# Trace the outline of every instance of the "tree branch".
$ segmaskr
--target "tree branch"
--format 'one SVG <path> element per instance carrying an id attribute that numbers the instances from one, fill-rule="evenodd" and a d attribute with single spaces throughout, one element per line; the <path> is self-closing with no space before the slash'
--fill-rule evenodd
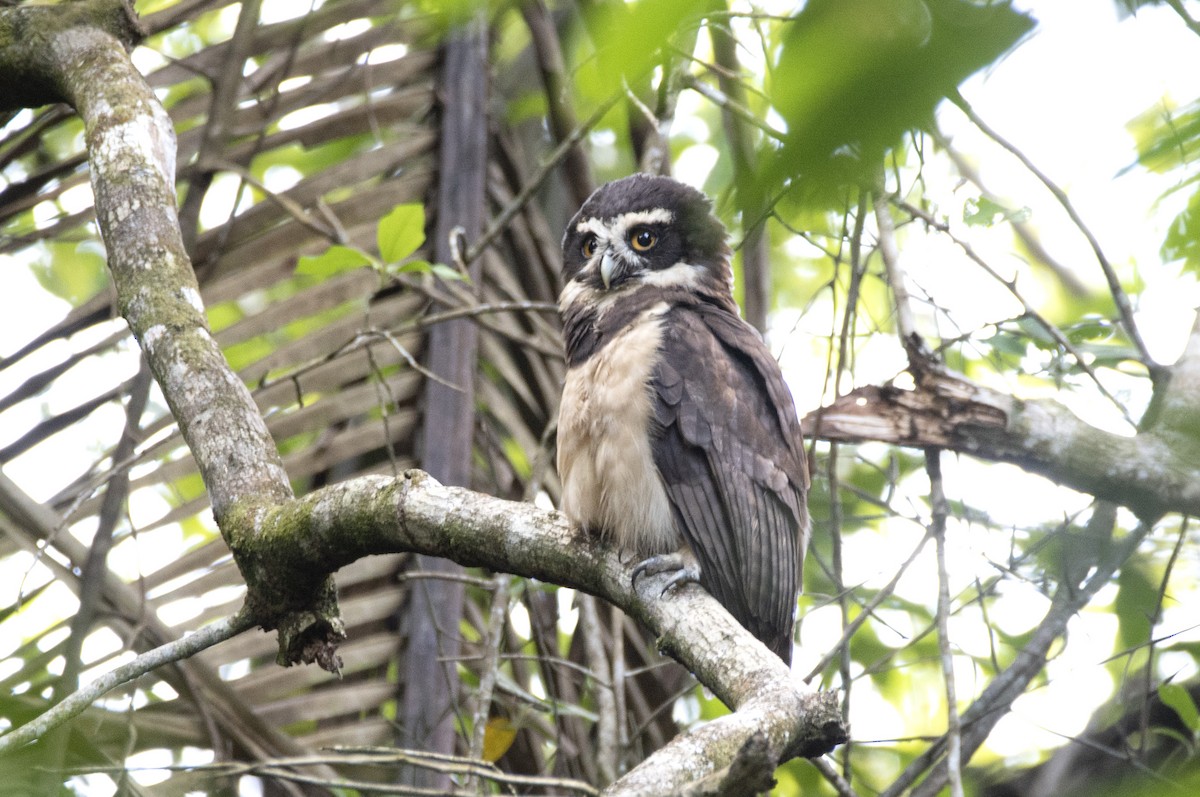
<path id="1" fill-rule="evenodd" d="M 248 600 L 253 614 L 268 628 L 280 628 L 281 660 L 317 661 L 330 670 L 338 668 L 335 646 L 344 636 L 332 579 L 303 583 L 286 580 L 254 553 L 254 542 L 235 530 L 250 527 L 243 519 L 293 496 L 278 450 L 246 386 L 234 375 L 209 329 L 196 279 L 183 243 L 175 203 L 175 136 L 171 120 L 130 60 L 125 48 L 138 38 L 136 20 L 128 3 L 99 0 L 71 5 L 72 15 L 54 7 L 6 10 L 0 22 L 0 64 L 34 62 L 50 79 L 40 95 L 19 94 L 21 100 L 34 105 L 64 100 L 73 106 L 84 123 L 96 212 L 121 312 L 142 349 L 203 477 L 215 517 L 250 588 Z M 14 30 L 25 38 L 11 38 Z"/>
<path id="2" fill-rule="evenodd" d="M 741 80 L 736 40 L 727 22 L 710 19 L 708 27 L 716 64 L 718 81 L 723 94 L 731 102 L 721 107 L 723 128 L 727 138 L 741 213 L 743 239 L 741 243 L 743 302 L 746 320 L 762 333 L 766 334 L 771 292 L 771 277 L 769 261 L 770 244 L 763 213 L 769 208 L 757 175 L 756 148 L 749 124 L 730 108 L 747 106 L 745 88 Z M 725 0 L 715 0 L 709 4 L 709 10 L 728 11 Z"/>
<path id="3" fill-rule="evenodd" d="M 120 41 L 97 27 L 54 29 L 42 39 L 55 89 L 45 100 L 65 99 L 75 107 L 85 124 L 97 213 L 121 307 L 199 465 L 218 522 L 248 585 L 247 605 L 237 617 L 144 656 L 66 700 L 60 713 L 92 702 L 108 688 L 258 622 L 279 627 L 283 662 L 317 661 L 330 670 L 338 666 L 334 645 L 342 635 L 331 572 L 365 555 L 402 551 L 436 556 L 567 585 L 606 598 L 654 631 L 662 648 L 687 666 L 735 712 L 677 739 L 611 787 L 611 794 L 664 793 L 728 765 L 751 734 L 762 734 L 770 761 L 823 753 L 847 737 L 834 696 L 799 692 L 785 665 L 739 625 L 704 591 L 691 585 L 662 595 L 663 578 L 643 578 L 634 592 L 631 571 L 612 548 L 570 526 L 560 514 L 441 485 L 418 471 L 396 478 L 365 477 L 294 499 L 276 448 L 245 386 L 231 371 L 211 335 L 179 230 L 174 201 L 175 145 L 171 122 L 130 62 Z M 14 747 L 44 732 L 45 715 L 5 738 Z"/>
<path id="4" fill-rule="evenodd" d="M 530 35 L 532 48 L 537 61 L 547 103 L 547 117 L 553 137 L 558 144 L 569 141 L 578 127 L 569 92 L 564 88 L 570 83 L 556 27 L 544 0 L 521 0 L 520 10 Z M 578 140 L 568 144 L 564 156 L 564 177 L 576 206 L 584 204 L 594 187 L 590 167 L 585 151 Z"/>
<path id="5" fill-rule="evenodd" d="M 255 625 L 248 612 L 243 612 L 207 626 L 196 632 L 142 654 L 130 662 L 114 669 L 74 692 L 35 719 L 0 737 L 0 756 L 42 738 L 53 729 L 81 713 L 108 692 L 162 666 L 188 658 L 213 645 L 231 638 Z"/>
<path id="6" fill-rule="evenodd" d="M 819 438 L 845 442 L 880 441 L 909 447 L 940 447 L 989 460 L 1008 462 L 1065 486 L 1122 504 L 1143 517 L 1155 517 L 1170 510 L 1196 515 L 1200 510 L 1200 481 L 1196 477 L 1196 457 L 1192 448 L 1179 445 L 1180 428 L 1161 423 L 1157 429 L 1131 437 L 1114 434 L 1088 425 L 1061 404 L 1048 400 L 1023 400 L 970 381 L 959 375 L 936 369 L 921 373 L 916 390 L 905 390 L 890 385 L 861 387 L 803 418 L 803 425 Z"/>
<path id="7" fill-rule="evenodd" d="M 316 579 L 363 556 L 404 551 L 454 559 L 462 564 L 514 573 L 578 589 L 611 601 L 655 633 L 659 647 L 688 668 L 734 712 L 678 737 L 610 787 L 609 795 L 664 794 L 731 764 L 744 742 L 756 733 L 764 734 L 773 762 L 824 753 L 847 738 L 835 694 L 801 692 L 784 664 L 739 624 L 703 589 L 690 585 L 663 593 L 667 575 L 643 578 L 633 588 L 631 563 L 623 562 L 615 548 L 571 525 L 560 513 L 442 485 L 421 471 L 410 471 L 398 478 L 367 476 L 334 485 L 259 513 L 254 520 L 259 555 L 294 580 Z M 103 693 L 89 693 L 89 703 Z"/>
<path id="8" fill-rule="evenodd" d="M 686 587 L 661 594 L 665 578 L 640 579 L 635 593 L 631 569 L 612 547 L 570 525 L 560 513 L 439 484 L 421 471 L 409 471 L 400 478 L 364 477 L 329 487 L 264 513 L 256 530 L 276 566 L 302 578 L 305 573 L 319 574 L 366 555 L 402 551 L 453 558 L 462 564 L 513 573 L 582 590 L 611 601 L 655 633 L 660 647 L 695 673 L 735 713 L 678 738 L 612 787 L 614 794 L 639 793 L 629 784 L 645 784 L 649 794 L 666 782 L 683 783 L 729 763 L 719 751 L 731 755 L 754 730 L 766 733 L 776 760 L 797 755 L 813 756 L 844 740 L 845 733 L 834 697 L 828 694 L 802 694 L 796 689 L 785 666 L 733 619 L 702 588 Z"/>
<path id="9" fill-rule="evenodd" d="M 1152 524 L 1143 523 L 1124 537 L 1096 566 L 1090 576 L 1078 583 L 1063 583 L 1055 594 L 1050 608 L 1012 664 L 989 683 L 980 696 L 962 716 L 962 754 L 965 762 L 982 745 L 996 725 L 1039 673 L 1043 672 L 1053 643 L 1065 633 L 1068 622 L 1086 606 L 1100 589 L 1110 584 L 1112 577 L 1134 551 L 1152 528 Z M 915 797 L 933 797 L 945 787 L 948 776 L 945 756 L 947 740 L 945 736 L 905 769 L 904 773 L 883 793 L 883 797 L 898 797 L 913 781 L 916 776 L 933 762 L 937 762 L 929 776 L 909 793 Z M 1116 514 L 1109 510 L 1097 510 L 1089 522 L 1089 530 L 1098 533 L 1111 533 Z"/>

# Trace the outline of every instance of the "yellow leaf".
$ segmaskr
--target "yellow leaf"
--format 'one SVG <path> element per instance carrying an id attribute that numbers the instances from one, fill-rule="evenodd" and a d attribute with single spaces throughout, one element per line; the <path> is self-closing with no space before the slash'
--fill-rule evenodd
<path id="1" fill-rule="evenodd" d="M 504 755 L 510 747 L 515 739 L 517 729 L 507 717 L 493 717 L 486 722 L 483 746 L 482 757 L 486 762 L 494 763 Z"/>

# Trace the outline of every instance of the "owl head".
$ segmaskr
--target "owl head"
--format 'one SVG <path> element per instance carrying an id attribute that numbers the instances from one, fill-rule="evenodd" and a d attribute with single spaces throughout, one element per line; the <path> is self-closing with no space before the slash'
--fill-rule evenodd
<path id="1" fill-rule="evenodd" d="M 726 229 L 712 213 L 711 201 L 697 189 L 667 177 L 637 174 L 603 185 L 590 196 L 568 224 L 563 241 L 565 293 L 613 294 L 649 285 L 663 288 L 731 292 L 730 251 L 726 243 Z"/>

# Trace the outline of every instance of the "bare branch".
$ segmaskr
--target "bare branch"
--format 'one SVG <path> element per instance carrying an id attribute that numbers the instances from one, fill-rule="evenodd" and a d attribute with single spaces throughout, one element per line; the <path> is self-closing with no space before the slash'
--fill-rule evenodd
<path id="1" fill-rule="evenodd" d="M 888 284 L 892 292 L 896 314 L 897 329 L 911 367 L 915 369 L 925 360 L 925 344 L 917 331 L 904 272 L 899 263 L 899 251 L 895 238 L 895 227 L 888 202 L 884 199 L 885 191 L 881 178 L 875 194 L 873 202 L 879 234 L 879 251 L 885 265 Z"/>
<path id="2" fill-rule="evenodd" d="M 364 477 L 327 488 L 263 515 L 256 533 L 275 553 L 274 566 L 295 574 L 324 572 L 367 554 L 402 550 L 453 558 L 463 564 L 482 566 L 580 589 L 615 603 L 657 635 L 660 647 L 681 661 L 735 713 L 686 735 L 691 741 L 673 743 L 614 785 L 614 789 L 640 772 L 632 782 L 664 777 L 694 779 L 698 769 L 723 766 L 699 753 L 717 739 L 744 738 L 754 730 L 766 730 L 774 750 L 783 755 L 811 755 L 829 743 L 829 736 L 843 734 L 835 700 L 795 690 L 785 666 L 736 622 L 704 590 L 689 587 L 662 594 L 663 578 L 640 579 L 635 593 L 631 582 L 632 572 L 612 547 L 572 527 L 557 513 L 488 497 L 465 489 L 442 486 L 423 473 L 413 471 L 398 479 Z M 731 649 L 739 650 L 737 658 L 725 655 Z"/>
<path id="3" fill-rule="evenodd" d="M 1103 588 L 1151 530 L 1153 524 L 1143 523 L 1125 536 L 1095 568 L 1085 582 L 1078 584 L 1064 583 L 1060 587 L 1049 610 L 1011 666 L 991 681 L 980 696 L 962 716 L 962 748 L 964 760 L 968 760 L 987 738 L 996 724 L 1010 709 L 1012 704 L 1044 668 L 1051 645 L 1065 633 L 1067 623 Z M 883 797 L 895 797 L 910 785 L 916 776 L 945 753 L 946 741 L 944 737 L 908 767 L 901 776 L 883 793 Z M 930 775 L 911 793 L 913 797 L 932 797 L 945 787 L 947 778 L 946 762 L 941 759 Z M 1106 526 L 1110 532 L 1116 515 L 1110 508 L 1097 507 L 1088 526 Z"/>
<path id="4" fill-rule="evenodd" d="M 564 142 L 572 137 L 572 131 L 577 128 L 574 111 L 566 88 L 569 83 L 560 41 L 552 18 L 544 0 L 521 0 L 520 9 L 529 32 L 544 86 L 548 107 L 548 121 L 556 142 Z M 564 161 L 565 177 L 576 205 L 582 205 L 594 187 L 589 162 L 577 138 L 566 150 Z"/>
<path id="5" fill-rule="evenodd" d="M 870 386 L 856 390 L 801 419 L 806 429 L 821 439 L 858 442 L 872 440 L 920 448 L 935 446 L 994 461 L 1008 462 L 1065 486 L 1123 504 L 1144 517 L 1155 517 L 1165 511 L 1200 512 L 1200 482 L 1196 481 L 1194 460 L 1174 443 L 1173 433 L 1143 432 L 1134 437 L 1113 434 L 1088 425 L 1062 405 L 1051 400 L 1022 400 L 948 372 L 927 372 L 915 390 Z"/>
<path id="6" fill-rule="evenodd" d="M 961 736 L 962 732 L 957 704 L 957 696 L 949 631 L 950 599 L 945 547 L 946 522 L 949 510 L 945 494 L 941 468 L 941 450 L 935 448 L 926 450 L 926 468 L 930 481 L 931 520 L 930 531 L 936 542 L 938 578 L 938 593 L 936 617 L 939 653 L 944 681 L 947 706 L 947 752 L 946 761 L 951 797 L 963 797 Z"/>
<path id="7" fill-rule="evenodd" d="M 0 737 L 0 756 L 45 736 L 48 732 L 81 713 L 102 696 L 113 689 L 167 664 L 189 658 L 199 652 L 239 634 L 256 624 L 249 612 L 243 611 L 232 617 L 214 623 L 194 633 L 140 655 L 132 661 L 109 672 L 76 691 L 35 719 Z"/>
<path id="8" fill-rule="evenodd" d="M 547 157 L 528 179 L 526 183 L 514 198 L 488 226 L 480 236 L 468 249 L 463 258 L 466 263 L 471 263 L 489 246 L 494 239 L 504 231 L 515 216 L 523 209 L 553 170 L 586 135 L 592 130 L 624 94 L 618 91 L 601 103 L 585 121 L 574 129 Z"/>
<path id="9" fill-rule="evenodd" d="M 1167 4 L 1183 21 L 1186 26 L 1196 35 L 1200 36 L 1200 21 L 1197 21 L 1185 8 L 1181 0 L 1166 0 Z"/>
<path id="10" fill-rule="evenodd" d="M 613 666 L 605 650 L 604 642 L 605 630 L 600 620 L 600 614 L 597 602 L 592 596 L 579 596 L 579 621 L 582 625 L 584 642 L 592 669 L 604 674 L 603 682 L 596 682 L 594 689 L 597 717 L 595 757 L 602 784 L 607 784 L 615 780 L 617 772 L 618 744 L 618 721 L 615 702 L 614 688 L 620 686 L 611 677 Z M 610 630 L 614 636 L 623 635 L 623 629 L 618 625 Z"/>
<path id="11" fill-rule="evenodd" d="M 480 668 L 480 683 L 476 693 L 476 704 L 469 750 L 469 758 L 482 759 L 485 737 L 494 688 L 499 670 L 500 650 L 503 644 L 505 625 L 505 616 L 509 609 L 509 585 L 512 578 L 506 574 L 497 574 L 488 585 L 494 589 L 488 623 L 489 632 Z"/>

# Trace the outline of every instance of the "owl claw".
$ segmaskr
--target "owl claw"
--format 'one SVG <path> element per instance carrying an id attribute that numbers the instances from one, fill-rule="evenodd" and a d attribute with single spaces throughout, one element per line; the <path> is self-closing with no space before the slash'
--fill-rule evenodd
<path id="1" fill-rule="evenodd" d="M 639 576 L 646 575 L 656 575 L 670 572 L 672 574 L 661 591 L 660 596 L 680 585 L 688 583 L 699 583 L 700 571 L 698 564 L 693 558 L 680 552 L 652 556 L 642 561 L 633 569 L 632 582 L 635 587 Z"/>

